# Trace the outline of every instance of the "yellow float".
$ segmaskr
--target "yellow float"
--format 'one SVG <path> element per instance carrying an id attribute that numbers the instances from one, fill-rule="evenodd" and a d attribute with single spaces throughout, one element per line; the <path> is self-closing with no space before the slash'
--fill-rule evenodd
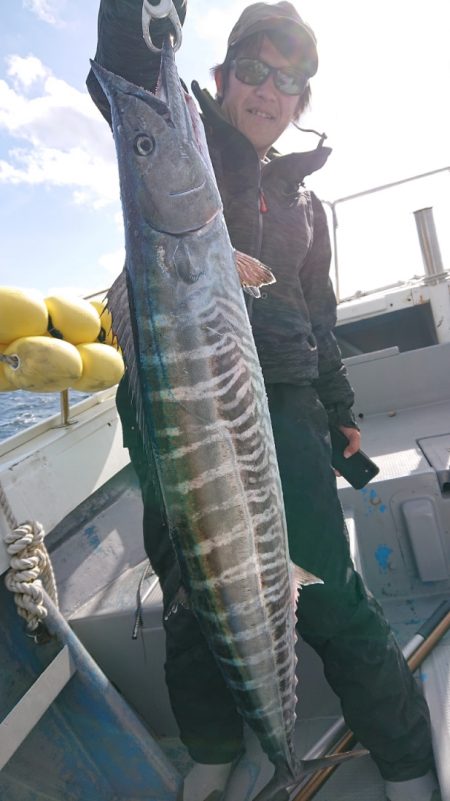
<path id="1" fill-rule="evenodd" d="M 99 314 L 90 302 L 72 295 L 62 293 L 46 297 L 45 302 L 51 323 L 49 329 L 53 336 L 59 337 L 74 345 L 96 341 L 101 329 Z"/>
<path id="2" fill-rule="evenodd" d="M 110 387 L 118 383 L 122 377 L 124 370 L 124 363 L 121 354 L 112 346 L 100 343 L 87 343 L 76 346 L 83 364 L 83 369 L 81 377 L 75 382 L 71 384 L 72 388 L 78 391 L 93 392 L 97 392 Z"/>
<path id="3" fill-rule="evenodd" d="M 48 321 L 48 312 L 42 296 L 37 292 L 30 290 L 26 291 L 15 287 L 5 286 L 0 286 L 0 343 L 8 343 L 20 337 L 27 336 L 43 335 L 47 329 Z"/>
<path id="4" fill-rule="evenodd" d="M 94 301 L 90 301 L 91 305 L 95 308 L 99 316 L 101 326 L 98 338 L 99 342 L 111 345 L 118 349 L 118 342 L 113 330 L 112 320 L 112 316 L 107 306 L 106 301 Z"/>
<path id="5" fill-rule="evenodd" d="M 83 366 L 80 353 L 75 346 L 62 340 L 50 338 L 46 336 L 32 336 L 19 338 L 6 347 L 3 355 L 10 357 L 9 363 L 3 363 L 3 368 L 6 381 L 10 383 L 13 389 L 21 389 L 33 392 L 58 392 L 67 389 L 81 377 Z"/>
<path id="6" fill-rule="evenodd" d="M 96 392 L 113 386 L 119 382 L 124 372 L 124 365 L 117 339 L 112 330 L 112 318 L 105 301 L 87 301 L 68 293 L 57 294 L 44 298 L 32 290 L 25 291 L 14 287 L 0 287 L 0 366 L 0 393 L 19 389 L 35 392 L 58 392 L 71 388 L 84 392 Z"/>
<path id="7" fill-rule="evenodd" d="M 10 392 L 16 388 L 7 380 L 4 369 L 4 363 L 0 360 L 0 392 Z M 3 354 L 7 346 L 4 344 L 0 344 L 0 355 Z"/>

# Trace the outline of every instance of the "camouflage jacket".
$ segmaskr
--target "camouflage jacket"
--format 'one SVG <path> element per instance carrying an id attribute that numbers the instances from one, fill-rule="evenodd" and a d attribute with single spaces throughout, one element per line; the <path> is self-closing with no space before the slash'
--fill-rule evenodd
<path id="1" fill-rule="evenodd" d="M 341 425 L 355 425 L 351 409 L 354 397 L 333 331 L 336 323 L 336 302 L 329 276 L 331 250 L 325 210 L 317 197 L 303 186 L 304 178 L 324 164 L 331 150 L 322 147 L 310 152 L 280 156 L 273 153 L 270 161 L 262 166 L 252 143 L 221 116 L 220 106 L 194 83 L 193 91 L 201 107 L 211 157 L 223 203 L 225 217 L 233 247 L 257 257 L 271 269 L 277 282 L 263 289 L 261 298 L 251 303 L 250 314 L 255 341 L 266 383 L 313 384 L 332 421 Z M 99 18 L 96 60 L 108 69 L 145 88 L 155 89 L 160 60 L 146 48 L 141 31 L 141 0 L 101 0 Z M 91 71 L 87 81 L 89 92 L 105 118 L 110 121 L 108 103 Z"/>

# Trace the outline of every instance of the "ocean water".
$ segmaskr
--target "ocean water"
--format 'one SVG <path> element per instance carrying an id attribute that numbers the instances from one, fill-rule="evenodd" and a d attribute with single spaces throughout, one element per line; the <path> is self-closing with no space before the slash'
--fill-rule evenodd
<path id="1" fill-rule="evenodd" d="M 0 393 L 0 442 L 60 412 L 60 393 L 34 393 L 18 390 L 10 393 Z M 86 393 L 70 391 L 69 396 L 70 406 L 87 397 Z"/>

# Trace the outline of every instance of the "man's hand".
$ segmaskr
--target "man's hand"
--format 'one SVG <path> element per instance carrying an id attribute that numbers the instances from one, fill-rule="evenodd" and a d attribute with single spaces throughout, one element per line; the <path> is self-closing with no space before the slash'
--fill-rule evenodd
<path id="1" fill-rule="evenodd" d="M 341 432 L 345 435 L 349 442 L 343 453 L 343 454 L 346 459 L 358 451 L 360 447 L 360 442 L 361 436 L 359 430 L 351 427 L 340 426 L 339 428 Z M 334 469 L 335 475 L 339 477 L 342 475 L 338 470 Z"/>
<path id="2" fill-rule="evenodd" d="M 340 426 L 339 428 L 349 441 L 349 442 L 343 453 L 343 457 L 347 458 L 357 452 L 360 448 L 360 443 L 361 437 L 360 432 L 358 429 L 350 427 Z"/>

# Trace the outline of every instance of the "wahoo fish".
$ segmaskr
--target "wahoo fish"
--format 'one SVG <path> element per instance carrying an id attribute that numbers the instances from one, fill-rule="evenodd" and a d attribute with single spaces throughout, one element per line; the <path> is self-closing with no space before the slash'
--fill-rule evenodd
<path id="1" fill-rule="evenodd" d="M 256 733 L 276 772 L 259 798 L 264 801 L 297 778 L 302 766 L 295 757 L 294 738 L 296 692 L 295 615 L 297 585 L 319 581 L 290 563 L 281 486 L 264 384 L 236 266 L 236 257 L 224 221 L 222 206 L 198 112 L 180 83 L 170 42 L 163 44 L 159 84 L 155 95 L 92 63 L 93 70 L 109 100 L 118 162 L 126 242 L 126 267 L 107 297 L 114 328 L 124 355 L 137 421 L 151 471 L 155 472 L 168 519 L 170 534 L 180 567 L 184 592 L 244 719 Z M 251 259 L 237 258 L 249 286 L 273 280 L 265 268 Z"/>

